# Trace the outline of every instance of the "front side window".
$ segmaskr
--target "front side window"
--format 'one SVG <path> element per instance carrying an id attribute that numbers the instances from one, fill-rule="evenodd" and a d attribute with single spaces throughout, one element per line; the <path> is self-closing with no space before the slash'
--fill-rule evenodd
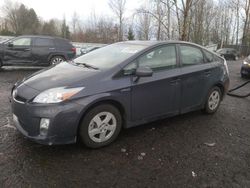
<path id="1" fill-rule="evenodd" d="M 175 68 L 176 66 L 176 52 L 175 45 L 170 45 L 168 46 L 160 47 L 138 58 L 138 66 L 144 67 L 148 67 L 154 70 L 163 69 L 168 69 Z"/>
<path id="2" fill-rule="evenodd" d="M 31 38 L 20 38 L 15 40 L 14 39 L 13 44 L 15 46 L 30 46 L 31 44 Z"/>
<path id="3" fill-rule="evenodd" d="M 201 64 L 204 62 L 203 55 L 201 50 L 195 47 L 190 46 L 186 45 L 181 45 L 180 47 L 180 51 L 182 63 L 183 66 L 187 66 Z"/>

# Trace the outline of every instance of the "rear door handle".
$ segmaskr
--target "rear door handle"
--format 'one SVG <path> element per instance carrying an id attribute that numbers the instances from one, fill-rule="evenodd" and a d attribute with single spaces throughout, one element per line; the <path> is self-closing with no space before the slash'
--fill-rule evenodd
<path id="1" fill-rule="evenodd" d="M 205 71 L 205 76 L 210 76 L 211 75 L 211 71 L 209 70 L 207 71 Z"/>
<path id="2" fill-rule="evenodd" d="M 120 92 L 124 93 L 125 92 L 130 92 L 131 90 L 131 88 L 123 88 L 125 89 L 121 89 Z"/>

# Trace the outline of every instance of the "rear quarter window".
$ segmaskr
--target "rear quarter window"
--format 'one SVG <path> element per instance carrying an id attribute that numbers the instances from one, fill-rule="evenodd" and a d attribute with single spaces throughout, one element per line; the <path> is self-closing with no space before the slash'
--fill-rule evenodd
<path id="1" fill-rule="evenodd" d="M 206 50 L 203 50 L 205 57 L 205 59 L 207 63 L 216 62 L 222 62 L 223 64 L 224 60 L 222 58 Z"/>
<path id="2" fill-rule="evenodd" d="M 213 62 L 215 59 L 215 55 L 210 52 L 206 50 L 203 51 L 205 55 L 205 59 L 207 63 Z"/>
<path id="3" fill-rule="evenodd" d="M 200 64 L 204 63 L 204 59 L 202 51 L 198 48 L 190 45 L 181 45 L 180 48 L 180 52 L 182 64 L 182 66 L 188 66 Z"/>
<path id="4" fill-rule="evenodd" d="M 61 39 L 55 39 L 56 46 L 60 48 L 72 48 L 73 47 L 71 43 L 67 40 Z"/>

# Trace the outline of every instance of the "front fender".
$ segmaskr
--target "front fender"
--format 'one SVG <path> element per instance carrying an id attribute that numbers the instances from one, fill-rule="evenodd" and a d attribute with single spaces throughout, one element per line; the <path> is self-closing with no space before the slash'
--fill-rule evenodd
<path id="1" fill-rule="evenodd" d="M 129 96 L 124 95 L 118 95 L 119 92 L 112 92 L 110 93 L 102 93 L 85 97 L 81 99 L 75 100 L 74 102 L 82 106 L 83 106 L 82 110 L 78 119 L 78 125 L 79 125 L 84 115 L 90 108 L 99 103 L 112 102 L 119 105 L 122 109 L 124 114 L 120 114 L 124 117 L 125 122 L 130 119 L 131 116 L 130 111 L 130 94 L 129 92 Z"/>

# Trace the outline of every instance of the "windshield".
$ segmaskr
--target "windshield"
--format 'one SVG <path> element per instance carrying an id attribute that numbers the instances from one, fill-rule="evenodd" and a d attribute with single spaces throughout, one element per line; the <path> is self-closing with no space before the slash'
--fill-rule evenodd
<path id="1" fill-rule="evenodd" d="M 81 63 L 91 65 L 98 68 L 104 69 L 108 69 L 113 67 L 117 65 L 128 58 L 132 56 L 136 53 L 146 48 L 148 46 L 133 44 L 117 43 L 119 44 L 115 44 L 109 45 L 104 47 L 93 51 L 89 53 L 79 57 L 74 60 L 74 62 L 79 63 Z"/>
<path id="2" fill-rule="evenodd" d="M 1 43 L 5 44 L 11 40 L 12 39 L 7 38 L 9 39 L 4 39 L 0 41 L 0 43 Z"/>

